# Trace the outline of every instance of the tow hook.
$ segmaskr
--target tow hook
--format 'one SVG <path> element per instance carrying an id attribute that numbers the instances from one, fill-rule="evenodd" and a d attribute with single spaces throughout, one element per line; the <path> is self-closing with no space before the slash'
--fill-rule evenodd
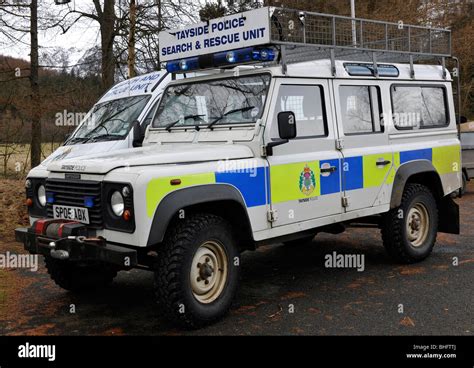
<path id="1" fill-rule="evenodd" d="M 65 250 L 60 249 L 56 249 L 58 243 L 68 240 L 75 241 L 79 243 L 86 243 L 84 242 L 93 243 L 97 243 L 97 245 L 105 245 L 105 239 L 101 237 L 95 238 L 87 238 L 84 236 L 71 236 L 63 238 L 54 241 L 49 243 L 49 247 L 51 248 L 50 255 L 54 258 L 60 260 L 65 260 L 69 259 L 69 252 Z"/>

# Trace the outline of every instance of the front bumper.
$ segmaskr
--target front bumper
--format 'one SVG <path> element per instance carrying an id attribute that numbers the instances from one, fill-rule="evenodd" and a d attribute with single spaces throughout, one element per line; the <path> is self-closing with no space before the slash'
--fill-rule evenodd
<path id="1" fill-rule="evenodd" d="M 87 226 L 72 222 L 66 222 L 50 221 L 48 225 L 39 232 L 35 222 L 31 228 L 19 228 L 15 229 L 16 240 L 23 243 L 25 250 L 33 254 L 39 254 L 73 262 L 96 262 L 98 261 L 118 266 L 124 269 L 129 269 L 137 266 L 137 251 L 132 249 L 107 243 L 106 239 L 100 238 L 90 238 Z"/>

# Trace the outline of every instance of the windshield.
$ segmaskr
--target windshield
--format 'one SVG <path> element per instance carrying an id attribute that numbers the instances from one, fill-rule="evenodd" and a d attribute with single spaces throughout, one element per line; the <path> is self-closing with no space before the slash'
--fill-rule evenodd
<path id="1" fill-rule="evenodd" d="M 175 127 L 211 127 L 218 124 L 222 125 L 237 124 L 254 124 L 262 115 L 271 78 L 269 74 L 207 81 L 171 86 L 165 92 L 153 123 L 153 128 L 165 128 L 169 130 Z"/>
<path id="2" fill-rule="evenodd" d="M 150 99 L 150 95 L 136 96 L 109 101 L 95 105 L 85 118 L 74 134 L 67 142 L 67 144 L 83 143 L 102 140 L 119 140 L 126 137 L 130 129 L 132 124 L 139 116 Z"/>

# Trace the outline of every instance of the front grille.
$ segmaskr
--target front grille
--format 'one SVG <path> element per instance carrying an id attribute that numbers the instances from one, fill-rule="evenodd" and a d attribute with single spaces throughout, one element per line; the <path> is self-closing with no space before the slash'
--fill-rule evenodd
<path id="1" fill-rule="evenodd" d="M 88 209 L 90 223 L 89 227 L 97 229 L 103 228 L 102 201 L 101 195 L 102 191 L 101 183 L 93 181 L 74 180 L 46 179 L 46 193 L 54 193 L 54 204 L 57 205 L 73 206 L 78 207 L 85 207 L 84 201 L 86 196 L 94 198 L 93 207 Z M 48 218 L 53 218 L 53 204 L 49 203 L 47 205 Z"/>

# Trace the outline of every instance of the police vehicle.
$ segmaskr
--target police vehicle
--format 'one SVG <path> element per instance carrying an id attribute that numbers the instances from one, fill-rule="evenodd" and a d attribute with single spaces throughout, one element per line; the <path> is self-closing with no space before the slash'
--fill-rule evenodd
<path id="1" fill-rule="evenodd" d="M 165 90 L 141 148 L 48 163 L 45 187 L 47 216 L 34 222 L 32 228 L 15 230 L 29 252 L 43 254 L 52 280 L 69 291 L 108 285 L 121 269 L 141 268 L 154 271 L 157 302 L 162 313 L 187 327 L 200 327 L 220 319 L 230 307 L 239 283 L 240 253 L 270 243 L 303 241 L 322 231 L 337 233 L 356 223 L 380 228 L 385 248 L 396 262 L 417 263 L 430 255 L 438 232 L 459 234 L 459 208 L 449 195 L 461 188 L 461 160 L 453 100 L 452 79 L 445 65 L 451 54 L 450 31 L 267 7 L 160 34 L 160 52 L 170 74 L 219 68 L 221 73 L 171 82 Z M 436 58 L 437 62 L 419 64 L 418 59 Z"/>

